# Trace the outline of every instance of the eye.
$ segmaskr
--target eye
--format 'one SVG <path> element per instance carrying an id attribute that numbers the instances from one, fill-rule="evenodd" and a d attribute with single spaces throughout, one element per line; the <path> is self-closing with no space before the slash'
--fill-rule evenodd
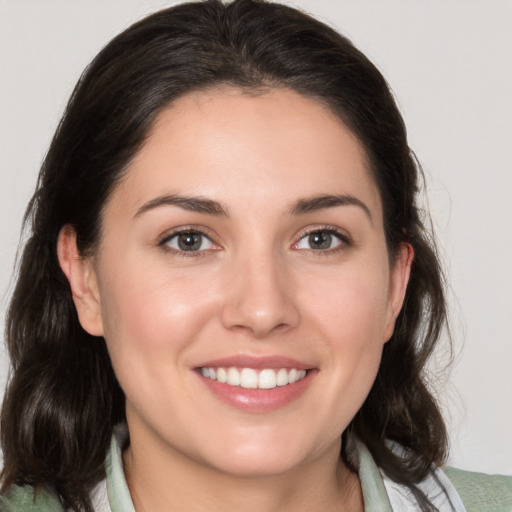
<path id="1" fill-rule="evenodd" d="M 160 244 L 161 246 L 181 252 L 196 252 L 214 249 L 217 247 L 205 234 L 195 230 L 186 230 L 174 234 L 165 238 Z"/>
<path id="2" fill-rule="evenodd" d="M 333 229 L 318 229 L 307 233 L 302 236 L 297 244 L 295 244 L 294 248 L 304 250 L 327 251 L 349 245 L 349 241 L 346 236 Z"/>

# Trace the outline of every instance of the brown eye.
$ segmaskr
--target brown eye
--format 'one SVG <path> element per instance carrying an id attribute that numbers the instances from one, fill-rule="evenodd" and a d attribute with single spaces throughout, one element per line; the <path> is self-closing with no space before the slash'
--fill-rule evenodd
<path id="1" fill-rule="evenodd" d="M 308 240 L 309 246 L 313 249 L 330 249 L 333 241 L 333 236 L 329 233 L 324 231 L 319 231 L 308 235 Z"/>
<path id="2" fill-rule="evenodd" d="M 334 230 L 322 229 L 317 230 L 304 234 L 295 246 L 295 249 L 322 251 L 326 251 L 334 249 L 344 245 L 349 245 L 347 238 L 343 235 Z"/>
<path id="3" fill-rule="evenodd" d="M 187 251 L 195 251 L 200 249 L 202 244 L 202 235 L 198 233 L 182 233 L 177 236 L 177 240 L 178 246 L 180 250 Z"/>
<path id="4" fill-rule="evenodd" d="M 183 252 L 197 252 L 211 249 L 215 247 L 214 243 L 205 235 L 203 233 L 196 231 L 184 231 L 173 235 L 164 240 L 162 244 L 169 248 Z"/>

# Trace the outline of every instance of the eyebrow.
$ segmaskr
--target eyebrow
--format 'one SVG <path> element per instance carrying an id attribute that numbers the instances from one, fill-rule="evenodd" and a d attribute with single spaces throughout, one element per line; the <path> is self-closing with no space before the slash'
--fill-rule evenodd
<path id="1" fill-rule="evenodd" d="M 207 198 L 186 196 L 175 194 L 168 194 L 153 199 L 143 204 L 137 211 L 134 217 L 138 217 L 150 210 L 164 206 L 176 206 L 189 211 L 217 216 L 228 216 L 227 210 L 221 203 Z"/>
<path id="2" fill-rule="evenodd" d="M 291 215 L 299 215 L 334 207 L 341 206 L 356 206 L 362 209 L 371 222 L 373 221 L 370 209 L 360 199 L 348 194 L 343 195 L 319 195 L 297 201 L 290 210 Z"/>
<path id="3" fill-rule="evenodd" d="M 197 196 L 185 196 L 177 194 L 166 194 L 153 199 L 143 204 L 137 211 L 134 217 L 136 218 L 149 211 L 164 206 L 176 206 L 186 210 L 209 215 L 227 217 L 229 216 L 228 210 L 218 201 Z M 290 208 L 288 213 L 292 215 L 301 215 L 329 208 L 341 206 L 356 206 L 362 209 L 371 222 L 373 221 L 371 213 L 368 207 L 360 199 L 348 194 L 343 195 L 319 195 L 308 198 L 300 199 Z"/>

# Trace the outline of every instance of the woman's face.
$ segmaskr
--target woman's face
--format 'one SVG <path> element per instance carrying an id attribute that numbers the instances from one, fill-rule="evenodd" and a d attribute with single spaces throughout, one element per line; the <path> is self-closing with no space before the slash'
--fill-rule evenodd
<path id="1" fill-rule="evenodd" d="M 105 206 L 98 254 L 83 267 L 89 292 L 77 304 L 82 324 L 89 332 L 105 336 L 115 372 L 125 393 L 132 449 L 159 457 L 170 454 L 230 474 L 258 475 L 282 473 L 326 457 L 338 458 L 341 434 L 361 406 L 375 380 L 384 344 L 389 338 L 403 299 L 410 262 L 410 249 L 402 248 L 392 267 L 387 252 L 380 197 L 357 139 L 323 105 L 287 90 L 275 90 L 259 95 L 250 95 L 229 88 L 186 95 L 160 115 L 148 139 Z"/>

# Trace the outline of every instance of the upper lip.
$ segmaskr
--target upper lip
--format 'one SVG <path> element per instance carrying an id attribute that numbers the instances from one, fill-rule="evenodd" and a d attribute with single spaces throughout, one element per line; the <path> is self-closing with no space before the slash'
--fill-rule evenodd
<path id="1" fill-rule="evenodd" d="M 290 369 L 293 368 L 300 370 L 305 370 L 312 369 L 314 366 L 305 362 L 302 362 L 295 359 L 284 356 L 277 355 L 267 356 L 239 355 L 233 355 L 226 357 L 206 361 L 196 366 L 196 368 L 209 367 L 220 367 L 227 368 L 231 367 L 261 369 L 286 368 Z"/>

